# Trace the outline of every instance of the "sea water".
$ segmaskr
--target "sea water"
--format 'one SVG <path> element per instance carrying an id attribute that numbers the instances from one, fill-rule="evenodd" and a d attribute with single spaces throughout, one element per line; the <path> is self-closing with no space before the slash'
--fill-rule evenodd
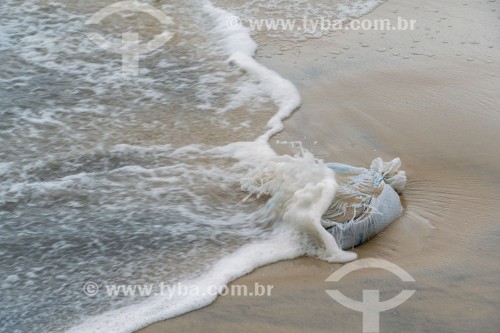
<path id="1" fill-rule="evenodd" d="M 248 28 L 227 29 L 227 18 L 235 14 L 246 18 L 267 14 L 303 16 L 304 11 L 341 18 L 373 9 L 378 2 L 280 1 L 248 1 L 242 6 L 198 0 L 143 1 L 171 18 L 168 29 L 174 36 L 162 46 L 139 58 L 138 75 L 122 74 L 122 56 L 101 49 L 86 36 L 96 31 L 111 42 L 120 43 L 123 32 L 138 32 L 141 42 L 150 40 L 165 28 L 149 14 L 127 11 L 112 14 L 97 25 L 86 25 L 88 18 L 114 1 L 30 1 L 4 0 L 0 6 L 0 178 L 0 332 L 26 332 L 89 331 L 130 332 L 158 320 L 169 318 L 211 303 L 217 295 L 110 296 L 104 291 L 105 285 L 188 284 L 204 287 L 223 285 L 261 265 L 306 254 L 321 255 L 321 247 L 310 241 L 290 224 L 298 215 L 313 219 L 322 214 L 303 202 L 331 202 L 336 187 L 331 170 L 306 151 L 294 157 L 276 155 L 267 142 L 283 128 L 282 121 L 300 106 L 300 96 L 293 84 L 254 60 L 256 45 Z M 96 284 L 98 292 L 88 296 L 88 283 Z"/>

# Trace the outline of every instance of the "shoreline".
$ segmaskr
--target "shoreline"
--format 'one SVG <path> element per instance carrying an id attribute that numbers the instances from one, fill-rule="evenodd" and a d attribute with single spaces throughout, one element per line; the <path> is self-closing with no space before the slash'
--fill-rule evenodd
<path id="1" fill-rule="evenodd" d="M 299 43 L 270 41 L 259 45 L 256 60 L 297 85 L 304 103 L 285 123 L 285 131 L 270 139 L 277 152 L 289 153 L 287 146 L 273 144 L 278 140 L 302 141 L 304 146 L 326 162 L 337 162 L 366 167 L 378 155 L 386 161 L 399 156 L 410 180 L 401 198 L 405 208 L 404 214 L 377 237 L 354 250 L 362 258 L 374 257 L 391 261 L 409 272 L 415 279 L 416 294 L 401 306 L 380 314 L 380 331 L 433 332 L 496 332 L 500 324 L 496 311 L 500 306 L 498 278 L 500 271 L 498 261 L 500 229 L 496 220 L 500 213 L 496 200 L 500 194 L 498 171 L 500 159 L 496 145 L 500 138 L 500 80 L 499 76 L 500 42 L 494 35 L 500 23 L 500 8 L 496 2 L 468 1 L 467 6 L 447 1 L 436 3 L 426 0 L 408 5 L 400 0 L 390 0 L 362 18 L 367 19 L 388 18 L 392 21 L 400 17 L 417 20 L 416 31 L 389 31 L 341 32 Z M 138 332 L 300 332 L 360 332 L 362 328 L 362 313 L 345 308 L 330 298 L 324 291 L 335 287 L 324 280 L 342 265 L 323 262 L 312 258 L 299 258 L 262 267 L 230 283 L 252 287 L 254 283 L 274 285 L 271 297 L 220 297 L 210 306 L 164 321 L 153 324 Z M 378 269 L 352 273 L 342 281 L 341 292 L 359 300 L 363 289 L 381 289 L 381 299 L 392 298 L 406 287 L 396 278 Z M 283 44 L 289 49 L 283 53 Z"/>

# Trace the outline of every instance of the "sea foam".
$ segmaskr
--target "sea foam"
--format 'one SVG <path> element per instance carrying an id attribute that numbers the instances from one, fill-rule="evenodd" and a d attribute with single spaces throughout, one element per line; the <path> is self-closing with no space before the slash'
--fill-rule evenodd
<path id="1" fill-rule="evenodd" d="M 354 256 L 340 250 L 331 235 L 327 234 L 326 239 L 318 239 L 327 243 L 326 247 L 306 241 L 305 233 L 315 233 L 314 228 L 321 227 L 321 216 L 326 211 L 334 197 L 337 185 L 332 171 L 308 153 L 303 156 L 279 156 L 273 151 L 268 142 L 271 137 L 283 129 L 283 119 L 289 116 L 299 107 L 301 100 L 299 93 L 293 84 L 259 63 L 253 58 L 256 46 L 245 27 L 235 31 L 228 30 L 225 26 L 226 19 L 231 14 L 208 3 L 204 8 L 217 24 L 213 31 L 221 37 L 220 41 L 228 55 L 228 64 L 237 66 L 248 75 L 249 79 L 257 82 L 262 90 L 268 93 L 278 108 L 278 112 L 268 121 L 268 130 L 253 142 L 239 142 L 211 149 L 212 153 L 233 157 L 238 161 L 232 168 L 241 175 L 241 189 L 250 194 L 246 199 L 268 197 L 269 201 L 260 212 L 272 226 L 273 232 L 263 240 L 253 241 L 215 263 L 210 270 L 197 279 L 186 281 L 184 283 L 198 286 L 201 290 L 222 286 L 260 266 L 306 254 L 332 261 L 343 261 Z M 92 318 L 73 328 L 68 332 L 97 332 L 101 331 L 130 332 L 159 320 L 167 319 L 194 310 L 212 303 L 216 297 L 205 292 L 204 296 L 195 296 L 152 297 L 138 304 L 117 309 Z"/>
<path id="2" fill-rule="evenodd" d="M 22 233 L 23 240 L 42 246 L 39 237 L 48 225 L 52 228 L 50 236 L 43 240 L 51 248 L 42 256 L 58 260 L 67 256 L 71 249 L 88 251 L 78 252 L 79 262 L 57 262 L 38 271 L 36 266 L 14 272 L 18 279 L 8 278 L 9 291 L 15 290 L 22 283 L 40 286 L 40 279 L 60 279 L 65 286 L 75 286 L 85 277 L 102 274 L 107 269 L 116 269 L 127 282 L 152 275 L 138 262 L 125 262 L 136 253 L 122 244 L 136 246 L 142 256 L 154 256 L 141 249 L 141 244 L 154 243 L 154 254 L 179 271 L 187 266 L 198 265 L 190 274 L 175 276 L 185 284 L 198 285 L 202 290 L 222 286 L 262 265 L 303 255 L 309 255 L 335 261 L 320 242 L 310 242 L 309 221 L 317 224 L 335 194 L 337 186 L 331 170 L 307 152 L 297 156 L 278 156 L 269 145 L 269 139 L 283 129 L 283 120 L 294 112 L 301 103 L 300 95 L 294 85 L 254 59 L 256 45 L 246 27 L 234 30 L 227 29 L 226 21 L 233 14 L 200 0 L 204 12 L 211 22 L 209 32 L 216 39 L 208 55 L 215 61 L 222 55 L 226 66 L 244 72 L 244 83 L 239 77 L 238 88 L 227 92 L 228 83 L 235 78 L 234 73 L 210 72 L 210 65 L 189 55 L 157 61 L 170 73 L 169 82 L 158 81 L 164 74 L 145 69 L 132 83 L 116 71 L 117 61 L 95 62 L 95 47 L 87 40 L 80 44 L 79 39 L 61 40 L 69 22 L 75 21 L 70 34 L 81 36 L 81 16 L 63 12 L 61 4 L 56 11 L 66 21 L 26 37 L 19 44 L 22 60 L 53 73 L 63 73 L 83 81 L 90 91 L 80 91 L 86 97 L 68 109 L 61 101 L 67 101 L 69 95 L 47 98 L 53 105 L 47 104 L 46 109 L 17 108 L 10 119 L 18 134 L 12 151 L 35 138 L 48 144 L 53 151 L 44 151 L 47 156 L 40 156 L 40 146 L 30 147 L 20 170 L 9 162 L 0 165 L 2 179 L 0 202 L 16 213 L 47 214 L 43 222 L 26 216 L 28 232 Z M 219 122 L 221 126 L 232 127 L 224 116 L 243 104 L 233 100 L 217 104 L 226 95 L 254 99 L 265 95 L 275 104 L 277 111 L 270 119 L 263 134 L 253 134 L 255 140 L 216 146 L 196 144 L 179 147 L 175 144 L 155 145 L 148 130 L 157 129 L 155 133 L 173 131 L 186 135 L 196 135 L 196 115 L 213 110 L 213 118 L 205 116 L 197 119 Z M 217 297 L 208 293 L 194 296 L 150 297 L 143 301 L 82 319 L 70 332 L 130 332 L 162 319 L 167 319 L 210 304 Z M 162 92 L 172 92 L 185 99 L 174 107 L 190 109 L 193 95 L 196 99 L 195 113 L 178 115 L 173 129 L 160 120 L 149 123 L 148 110 L 125 113 L 145 101 L 166 106 L 170 101 Z M 123 90 L 136 98 L 109 105 L 92 104 L 96 98 L 104 99 L 112 92 Z M 134 140 L 128 135 L 113 137 L 128 131 L 127 116 L 144 128 L 146 141 Z M 34 15 L 26 18 L 32 29 L 39 25 L 36 14 L 42 12 L 37 5 L 24 4 L 23 10 Z M 199 239 L 200 230 L 212 246 L 227 251 L 211 254 Z M 190 243 L 189 254 L 181 246 L 167 253 L 162 249 L 168 244 Z M 3 226 L 13 232 L 19 229 L 16 215 Z M 247 195 L 244 204 L 232 210 L 225 195 L 230 195 L 232 201 L 241 201 Z M 89 313 L 94 301 L 88 298 L 77 305 Z M 118 253 L 117 260 L 108 262 L 98 257 L 112 252 Z M 102 133 L 108 144 L 94 144 L 92 138 Z M 140 229 L 144 219 L 149 218 L 156 224 L 149 229 Z M 240 237 L 241 243 L 230 244 L 228 235 Z M 207 199 L 207 192 L 216 195 L 216 204 Z M 14 33 L 18 24 L 13 20 L 8 28 Z M 188 88 L 195 89 L 195 94 L 181 95 Z M 14 208 L 35 205 L 19 213 Z M 168 225 L 184 219 L 188 222 L 182 225 Z M 66 155 L 57 153 L 65 147 L 69 147 Z M 182 49 L 190 40 L 176 44 Z M 26 76 L 21 83 L 29 82 L 33 76 Z M 89 120 L 81 125 L 77 116 Z M 42 81 L 39 94 L 46 93 Z M 190 13 L 181 10 L 178 14 L 184 17 Z M 63 296 L 70 299 L 72 294 L 68 291 Z M 199 128 L 202 132 L 208 125 L 204 123 Z M 82 55 L 93 61 L 81 61 Z M 57 23 L 58 15 L 49 19 Z M 96 239 L 95 232 L 105 237 Z M 241 199 L 234 195 L 235 190 L 241 195 Z M 167 267 L 163 273 L 171 274 Z"/>

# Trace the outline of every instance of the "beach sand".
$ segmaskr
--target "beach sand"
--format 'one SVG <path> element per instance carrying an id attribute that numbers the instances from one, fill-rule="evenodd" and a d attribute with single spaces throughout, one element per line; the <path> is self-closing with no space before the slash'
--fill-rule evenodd
<path id="1" fill-rule="evenodd" d="M 265 36 L 256 36 L 259 43 L 258 60 L 294 83 L 303 97 L 303 105 L 286 123 L 286 130 L 273 139 L 298 141 L 326 162 L 338 162 L 367 167 L 378 155 L 386 161 L 399 156 L 408 175 L 408 184 L 401 197 L 405 210 L 403 216 L 374 239 L 355 249 L 360 258 L 381 258 L 397 264 L 412 275 L 416 282 L 402 282 L 390 273 L 375 269 L 353 272 L 337 283 L 324 281 L 340 266 L 305 257 L 269 265 L 233 282 L 233 286 L 245 284 L 251 291 L 255 283 L 274 285 L 271 296 L 219 297 L 211 306 L 144 328 L 141 333 L 166 332 L 362 332 L 362 314 L 339 305 L 324 290 L 337 288 L 349 297 L 361 300 L 363 289 L 379 289 L 382 301 L 391 298 L 404 289 L 416 289 L 415 294 L 402 305 L 382 313 L 380 319 L 380 332 L 498 332 L 500 325 L 500 245 L 499 203 L 500 191 L 500 41 L 500 1 L 411 1 L 390 0 L 362 19 L 388 19 L 395 23 L 398 17 L 417 20 L 415 31 L 345 31 L 302 42 L 266 40 Z M 286 145 L 274 145 L 279 152 L 290 152 Z"/>

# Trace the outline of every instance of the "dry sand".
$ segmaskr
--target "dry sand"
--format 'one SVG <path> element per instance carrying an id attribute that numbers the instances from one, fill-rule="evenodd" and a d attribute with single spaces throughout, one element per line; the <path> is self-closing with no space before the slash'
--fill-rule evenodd
<path id="1" fill-rule="evenodd" d="M 301 140 L 307 148 L 324 160 L 366 166 L 378 155 L 387 160 L 400 156 L 409 179 L 402 198 L 405 209 L 404 215 L 376 238 L 355 249 L 361 258 L 375 257 L 388 260 L 402 267 L 416 279 L 415 283 L 406 284 L 387 272 L 372 269 L 354 272 L 339 283 L 325 282 L 326 278 L 341 266 L 306 257 L 269 265 L 233 282 L 253 287 L 255 283 L 275 285 L 271 297 L 219 297 L 213 305 L 148 327 L 140 332 L 362 332 L 362 314 L 338 305 L 324 290 L 337 288 L 349 297 L 361 299 L 362 289 L 381 289 L 381 299 L 391 299 L 403 289 L 416 289 L 416 294 L 403 304 L 380 315 L 380 332 L 498 332 L 500 328 L 500 223 L 500 147 L 500 1 L 412 1 L 390 0 L 363 18 L 370 19 L 387 18 L 394 22 L 399 17 L 418 20 L 414 31 L 347 31 L 300 43 L 288 42 L 266 42 L 263 36 L 257 59 L 295 83 L 303 96 L 304 104 L 286 123 L 286 131 L 278 135 L 279 140 Z M 285 147 L 277 145 L 278 150 L 287 151 Z"/>

